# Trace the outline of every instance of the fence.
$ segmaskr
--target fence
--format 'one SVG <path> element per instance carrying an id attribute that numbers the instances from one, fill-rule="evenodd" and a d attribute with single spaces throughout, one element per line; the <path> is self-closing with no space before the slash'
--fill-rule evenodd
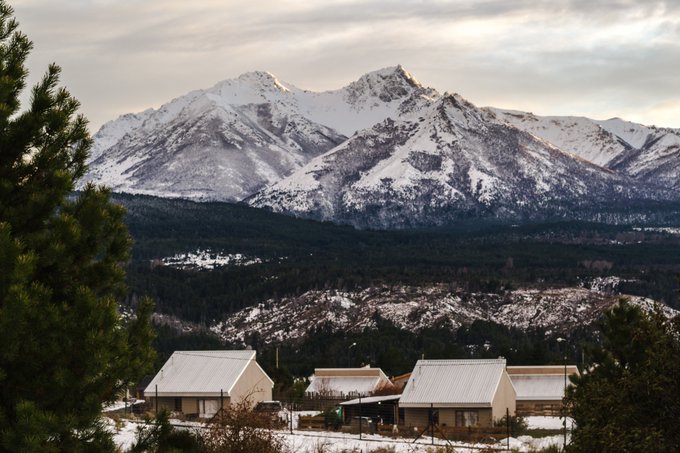
<path id="1" fill-rule="evenodd" d="M 359 404 L 334 400 L 314 399 L 319 410 L 309 410 L 310 404 L 282 402 L 284 409 L 279 415 L 286 430 L 290 432 L 307 432 L 311 435 L 319 434 L 332 435 L 332 433 L 357 435 L 360 439 L 373 434 L 377 434 L 405 443 L 429 441 L 432 445 L 452 445 L 460 442 L 498 447 L 501 440 L 518 434 L 511 431 L 509 423 L 503 426 L 472 426 L 464 427 L 439 424 L 434 414 L 437 410 L 431 410 L 429 418 L 419 426 L 409 426 L 404 423 L 403 409 L 399 408 L 396 399 L 376 401 L 372 398 L 368 404 Z"/>

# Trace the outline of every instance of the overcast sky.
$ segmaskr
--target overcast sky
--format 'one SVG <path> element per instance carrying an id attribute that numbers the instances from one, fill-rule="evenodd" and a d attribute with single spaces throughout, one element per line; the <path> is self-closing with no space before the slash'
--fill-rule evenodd
<path id="1" fill-rule="evenodd" d="M 78 99 L 94 133 L 101 124 L 120 115 L 157 106 L 191 90 L 207 87 L 250 70 L 267 70 L 282 80 L 308 90 L 338 89 L 366 72 L 400 63 L 422 83 L 442 91 L 456 92 L 476 104 L 531 111 L 537 114 L 582 115 L 600 119 L 616 116 L 646 124 L 680 127 L 680 1 L 634 0 L 430 0 L 246 0 L 11 0 L 23 30 L 36 45 L 28 63 L 34 82 L 52 60 L 63 67 L 63 82 Z"/>

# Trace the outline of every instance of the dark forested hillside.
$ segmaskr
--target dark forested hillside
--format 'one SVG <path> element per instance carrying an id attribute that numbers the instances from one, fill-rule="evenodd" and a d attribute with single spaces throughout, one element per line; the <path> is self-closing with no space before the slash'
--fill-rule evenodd
<path id="1" fill-rule="evenodd" d="M 296 219 L 236 204 L 218 203 L 198 203 L 149 197 L 120 195 L 115 199 L 128 209 L 127 221 L 135 242 L 128 278 L 132 296 L 151 295 L 156 299 L 158 311 L 196 322 L 206 322 L 262 300 L 296 294 L 311 289 L 352 289 L 380 284 L 400 283 L 414 285 L 438 282 L 456 282 L 471 291 L 497 291 L 519 286 L 554 285 L 575 286 L 592 277 L 610 275 L 636 280 L 622 283 L 627 293 L 655 298 L 674 306 L 676 302 L 677 281 L 675 277 L 680 271 L 680 236 L 660 231 L 638 231 L 631 226 L 572 222 L 516 226 L 467 223 L 454 228 L 435 230 L 386 231 L 356 230 L 350 227 Z M 244 254 L 260 258 L 264 262 L 247 266 L 226 266 L 209 271 L 197 269 L 183 270 L 167 266 L 153 266 L 153 260 L 198 249 Z"/>
<path id="2" fill-rule="evenodd" d="M 156 311 L 206 327 L 234 312 L 265 300 L 297 295 L 313 289 L 353 290 L 381 285 L 410 285 L 447 284 L 467 292 L 501 293 L 515 288 L 572 287 L 589 285 L 595 277 L 617 276 L 621 281 L 617 290 L 622 293 L 650 297 L 676 307 L 680 264 L 680 235 L 676 231 L 641 225 L 614 225 L 577 222 L 545 223 L 519 226 L 470 222 L 446 229 L 387 231 L 356 230 L 350 227 L 291 218 L 238 204 L 202 203 L 140 196 L 116 195 L 116 201 L 127 207 L 127 222 L 135 242 L 128 277 L 130 289 L 128 304 L 147 294 L 156 300 Z M 361 334 L 363 347 L 357 350 L 356 360 L 377 361 L 397 373 L 422 354 L 434 357 L 505 355 L 516 362 L 559 358 L 555 348 L 540 346 L 542 334 L 513 333 L 502 326 L 470 327 L 472 331 L 427 331 L 417 335 L 383 323 L 379 332 L 369 331 Z M 296 373 L 308 371 L 313 364 L 346 348 L 348 339 L 337 333 L 312 332 L 305 345 L 281 346 L 281 356 Z M 183 268 L 162 263 L 161 258 L 207 249 L 214 253 L 241 254 L 262 261 L 248 265 L 226 265 L 210 270 L 196 266 Z M 184 337 L 173 334 L 173 329 L 162 328 L 156 343 L 161 358 L 170 350 L 197 347 L 211 348 L 228 346 L 207 335 L 195 333 Z M 273 354 L 271 347 L 261 347 L 263 355 Z M 250 338 L 249 343 L 257 348 L 258 338 Z"/>

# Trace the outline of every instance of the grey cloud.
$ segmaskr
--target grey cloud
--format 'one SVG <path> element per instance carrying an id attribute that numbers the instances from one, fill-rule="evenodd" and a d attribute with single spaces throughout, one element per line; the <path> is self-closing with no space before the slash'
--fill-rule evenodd
<path id="1" fill-rule="evenodd" d="M 587 108 L 594 112 L 604 104 L 627 109 L 680 97 L 677 74 L 680 67 L 678 1 L 589 0 L 375 1 L 280 2 L 162 1 L 77 1 L 24 0 L 15 4 L 22 27 L 37 44 L 30 61 L 32 73 L 41 74 L 49 61 L 56 61 L 64 67 L 64 80 L 81 101 L 95 128 L 115 115 L 159 104 L 193 89 L 201 88 L 251 69 L 265 69 L 304 89 L 334 89 L 370 70 L 400 63 L 425 83 L 443 91 L 456 91 L 474 102 L 488 104 L 511 103 L 502 107 L 543 106 L 543 113 L 561 114 L 565 108 Z M 625 43 L 600 41 L 585 46 L 555 37 L 561 22 L 570 23 L 585 35 L 649 16 L 649 28 L 656 33 L 656 41 Z M 506 24 L 504 29 L 481 38 L 458 36 L 457 29 L 465 20 Z"/>

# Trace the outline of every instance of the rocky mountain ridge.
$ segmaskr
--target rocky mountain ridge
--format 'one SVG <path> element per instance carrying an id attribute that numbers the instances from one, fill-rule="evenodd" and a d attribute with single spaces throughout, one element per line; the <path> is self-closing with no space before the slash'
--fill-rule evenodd
<path id="1" fill-rule="evenodd" d="M 294 343 L 302 341 L 313 331 L 322 329 L 352 333 L 374 328 L 378 318 L 391 322 L 398 328 L 416 333 L 431 327 L 443 327 L 454 331 L 477 320 L 489 321 L 522 329 L 541 328 L 549 334 L 568 334 L 576 328 L 590 325 L 623 296 L 611 291 L 603 291 L 595 285 L 590 288 L 517 289 L 503 293 L 466 293 L 442 284 L 423 287 L 397 285 L 377 287 L 356 291 L 340 291 L 332 290 L 310 291 L 299 296 L 267 301 L 242 310 L 215 324 L 211 329 L 225 340 L 237 344 L 245 344 L 253 334 L 266 343 Z M 655 302 L 651 299 L 635 296 L 625 296 L 630 302 L 648 311 L 655 309 Z M 678 312 L 664 305 L 663 310 L 670 317 Z"/>

